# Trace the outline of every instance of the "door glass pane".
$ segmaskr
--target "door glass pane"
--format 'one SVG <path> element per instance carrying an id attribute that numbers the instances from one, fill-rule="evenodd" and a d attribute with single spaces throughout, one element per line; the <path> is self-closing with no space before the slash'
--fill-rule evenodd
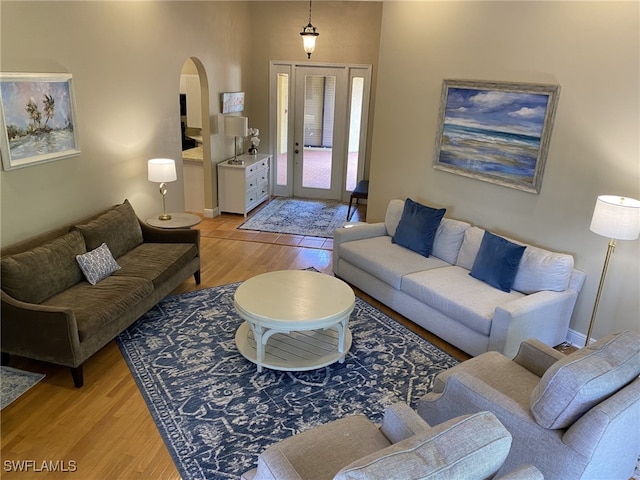
<path id="1" fill-rule="evenodd" d="M 289 75 L 280 73 L 277 77 L 277 142 L 276 185 L 287 186 L 287 178 L 288 136 L 289 114 Z"/>
<path id="2" fill-rule="evenodd" d="M 348 154 L 348 160 L 346 182 L 345 186 L 347 191 L 352 191 L 356 188 L 357 179 L 359 151 L 364 92 L 364 77 L 353 77 L 352 81 L 351 90 L 350 120 L 349 129 Z"/>
<path id="3" fill-rule="evenodd" d="M 335 105 L 336 76 L 305 75 L 304 114 L 304 144 L 302 162 L 302 186 L 308 188 L 331 189 L 332 154 Z"/>

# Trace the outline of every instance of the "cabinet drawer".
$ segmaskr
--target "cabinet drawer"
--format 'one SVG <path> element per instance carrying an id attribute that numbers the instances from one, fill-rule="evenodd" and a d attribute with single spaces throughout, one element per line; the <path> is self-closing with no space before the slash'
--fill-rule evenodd
<path id="1" fill-rule="evenodd" d="M 247 166 L 245 170 L 246 172 L 246 176 L 248 177 L 268 168 L 269 164 L 269 160 L 268 159 L 264 159 L 264 160 L 258 162 L 254 164 Z"/>
<path id="2" fill-rule="evenodd" d="M 249 177 L 247 177 L 245 184 L 245 188 L 247 191 L 258 186 L 260 180 L 259 175 L 253 175 Z"/>

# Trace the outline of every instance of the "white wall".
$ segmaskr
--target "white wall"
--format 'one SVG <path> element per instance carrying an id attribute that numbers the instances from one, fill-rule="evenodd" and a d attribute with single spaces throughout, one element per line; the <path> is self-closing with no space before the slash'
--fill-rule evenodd
<path id="1" fill-rule="evenodd" d="M 608 240 L 588 231 L 597 194 L 616 194 L 640 199 L 639 100 L 640 71 L 639 2 L 605 2 L 384 2 L 371 168 L 368 221 L 382 220 L 388 199 L 410 197 L 430 205 L 448 208 L 447 215 L 548 248 L 574 254 L 578 268 L 588 273 L 570 328 L 586 333 Z M 446 78 L 560 84 L 561 90 L 541 192 L 536 195 L 432 169 L 432 160 L 442 80 Z M 620 242 L 612 259 L 593 335 L 594 339 L 627 328 L 640 330 L 640 275 L 639 242 Z"/>
<path id="2" fill-rule="evenodd" d="M 79 132 L 82 152 L 79 156 L 50 163 L 0 173 L 1 205 L 1 244 L 5 245 L 87 215 L 128 198 L 142 219 L 155 214 L 162 208 L 158 186 L 147 181 L 146 161 L 155 157 L 176 158 L 179 180 L 168 185 L 167 210 L 184 211 L 178 92 L 181 69 L 187 58 L 196 57 L 205 68 L 210 96 L 211 144 L 206 161 L 213 163 L 233 155 L 233 140 L 217 133 L 219 92 L 244 90 L 249 67 L 249 3 L 239 2 L 4 2 L 0 5 L 0 70 L 8 72 L 67 72 L 73 75 L 77 108 L 76 124 Z M 209 168 L 208 190 L 205 194 L 208 209 L 217 206 L 215 168 Z"/>

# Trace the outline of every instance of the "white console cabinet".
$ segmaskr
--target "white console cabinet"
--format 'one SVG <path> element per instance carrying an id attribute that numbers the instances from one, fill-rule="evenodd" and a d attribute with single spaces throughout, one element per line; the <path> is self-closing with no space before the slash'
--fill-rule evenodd
<path id="1" fill-rule="evenodd" d="M 250 155 L 239 155 L 238 159 L 243 161 L 243 164 L 230 164 L 228 160 L 217 164 L 218 182 L 218 198 L 220 212 L 243 214 L 246 218 L 247 213 L 264 201 L 268 199 L 270 194 L 269 175 L 271 155 L 262 154 Z"/>

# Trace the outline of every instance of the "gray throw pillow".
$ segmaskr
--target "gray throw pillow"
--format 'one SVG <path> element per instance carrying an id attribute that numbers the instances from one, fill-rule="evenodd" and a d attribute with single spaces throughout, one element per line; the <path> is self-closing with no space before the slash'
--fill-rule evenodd
<path id="1" fill-rule="evenodd" d="M 640 375 L 640 334 L 632 331 L 625 331 L 601 339 L 589 346 L 581 349 L 556 362 L 548 369 L 532 392 L 531 401 L 531 412 L 538 424 L 545 428 L 552 429 L 566 428 L 590 409 L 616 392 Z"/>
<path id="2" fill-rule="evenodd" d="M 109 276 L 114 272 L 120 269 L 120 267 L 113 257 L 106 244 L 104 242 L 100 247 L 84 254 L 76 256 L 77 261 L 88 282 L 94 286 L 101 280 Z"/>

